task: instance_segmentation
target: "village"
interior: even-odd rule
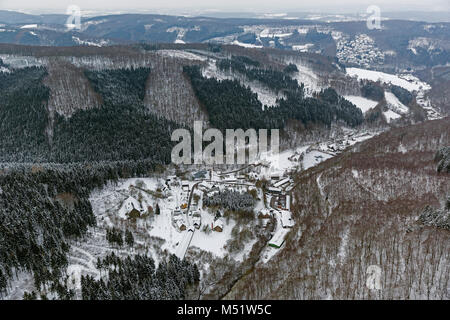
[[[244,169],[231,172],[220,172],[212,169],[196,171],[188,174],[188,179],[183,179],[175,175],[168,175],[158,190],[162,196],[154,207],[143,197],[139,200],[130,195],[122,204],[118,214],[132,220],[150,213],[161,216],[165,215],[164,219],[158,219],[158,221],[170,222],[171,234],[175,231],[180,235],[171,238],[177,240],[172,250],[180,259],[184,258],[188,249],[191,245],[195,235],[203,233],[202,238],[209,233],[209,241],[214,241],[214,234],[224,233],[228,236],[233,226],[223,216],[223,208],[212,210],[203,204],[203,200],[225,192],[250,193],[263,196],[256,199],[254,217],[261,220],[263,226],[275,222],[275,232],[269,244],[272,248],[280,248],[283,244],[286,235],[294,223],[290,209],[290,191],[293,186],[293,180],[283,173],[274,173],[267,175],[264,165],[247,165]],[[255,184],[262,179],[267,179],[268,186],[265,192]],[[147,190],[141,186],[130,185],[131,189],[136,189],[142,191]],[[218,246],[225,244],[222,237],[218,237]]]
[[[241,265],[256,252],[256,263],[266,263],[279,253],[288,240],[288,233],[299,223],[293,214],[291,207],[294,202],[293,191],[298,187],[292,179],[294,173],[313,167],[326,160],[335,156],[354,144],[374,136],[378,132],[370,132],[366,130],[356,131],[350,129],[325,141],[283,150],[276,156],[264,155],[256,164],[237,166],[231,168],[208,166],[170,166],[147,177],[120,179],[92,192],[89,199],[98,225],[89,231],[89,235],[84,241],[72,245],[69,257],[68,276],[75,289],[79,291],[81,275],[90,275],[98,279],[100,272],[96,266],[96,260],[112,252],[122,257],[138,254],[144,254],[152,258],[156,264],[163,262],[169,255],[174,254],[181,259],[185,258],[198,263],[201,275],[221,277],[211,273],[211,266],[216,271],[218,263],[226,270],[231,265]],[[110,243],[105,235],[113,229],[132,232],[135,244],[128,246]]]
[[[150,236],[165,240],[159,248],[183,259],[190,248],[194,247],[211,253],[215,256],[222,257],[230,253],[229,245],[236,233],[235,228],[241,232],[246,229],[271,228],[271,237],[262,253],[261,261],[267,261],[283,246],[287,235],[295,223],[291,210],[291,194],[294,184],[291,173],[307,169],[341,152],[347,147],[372,136],[365,132],[356,134],[351,132],[345,134],[344,138],[287,150],[280,153],[276,160],[268,156],[254,165],[246,165],[231,171],[223,171],[218,168],[197,166],[193,170],[167,171],[158,178],[140,178],[128,179],[126,183],[115,190],[127,197],[119,204],[118,215],[123,220],[135,219]],[[233,196],[251,194],[254,201],[253,207],[249,209],[253,220],[244,225],[226,212],[231,210],[222,205],[204,205],[217,195],[221,197],[231,192]],[[240,252],[233,255],[234,259],[241,260],[250,250],[256,240],[256,236],[244,243]],[[150,217],[143,225],[141,219]]]

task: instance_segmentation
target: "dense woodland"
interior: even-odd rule
[[[205,206],[212,207],[218,207],[237,212],[253,212],[254,207],[256,203],[254,198],[248,193],[241,193],[239,192],[226,190],[220,193],[216,194],[211,197],[205,197],[203,201]]]
[[[122,259],[116,256],[112,253],[97,262],[97,268],[108,275],[98,280],[96,280],[90,276],[82,277],[81,283],[82,287],[82,298],[86,300],[177,300],[186,298],[186,288],[198,282],[200,278],[200,274],[196,265],[192,264],[185,260],[181,261],[174,255],[171,255],[167,262],[162,262],[156,268],[154,260],[150,257],[138,255]]]
[[[448,118],[405,127],[392,129],[356,146],[353,152],[340,155],[298,174],[295,179],[299,186],[293,190],[294,201],[292,207],[296,224],[289,234],[284,248],[267,263],[257,265],[251,273],[239,280],[227,295],[227,299],[442,299],[449,299],[450,274],[449,270],[450,248],[450,235],[448,231],[448,199],[450,187],[449,173],[436,173],[435,152],[450,143],[450,130]],[[372,264],[381,268],[381,290],[369,290],[366,285],[367,271]],[[428,205],[435,209],[423,215],[422,208]],[[417,220],[422,216],[425,224]]]
[[[228,128],[240,128],[244,129],[253,128],[265,128],[269,129],[276,128],[283,129],[288,119],[300,120],[303,124],[319,124],[329,126],[336,121],[342,120],[350,126],[360,125],[364,120],[361,110],[351,103],[341,97],[331,88],[324,90],[315,98],[305,98],[303,87],[285,73],[273,70],[259,69],[251,67],[246,67],[244,63],[234,60],[224,60],[218,64],[224,68],[230,68],[244,74],[253,80],[259,81],[274,91],[281,90],[280,83],[284,87],[283,92],[287,98],[278,99],[278,108],[264,108],[258,99],[256,94],[236,80],[219,80],[212,78],[203,78],[199,67],[195,66],[184,67],[184,71],[190,78],[196,94],[208,111],[211,125],[222,130]],[[236,70],[232,65],[237,65]]]
[[[148,112],[144,102],[146,84],[152,71],[148,68],[136,68],[95,71],[87,69],[83,74],[100,99],[95,107],[74,111],[69,118],[56,113],[52,119],[48,109],[50,90],[45,81],[48,73],[44,67],[28,67],[0,73],[0,160],[3,164],[0,173],[0,295],[4,295],[22,272],[32,273],[36,290],[54,294],[61,299],[72,299],[75,293],[66,286],[67,255],[71,241],[81,239],[96,223],[88,197],[93,189],[120,178],[147,176],[160,166],[169,163],[172,145],[169,134],[180,125]],[[276,92],[282,92],[284,97],[277,101],[278,108],[263,108],[256,94],[238,81],[209,79],[203,77],[198,66],[184,67],[184,74],[193,88],[195,96],[206,109],[212,126],[220,129],[233,128],[284,128],[288,120],[294,119],[306,124],[329,126],[336,121],[342,121],[351,126],[359,126],[363,121],[362,112],[330,88],[306,99],[302,87],[289,75],[297,72],[292,66],[282,71],[261,68],[257,61],[244,56],[233,56],[228,60],[219,61],[219,67],[238,72],[253,81],[259,82]],[[136,299],[138,295],[147,299],[184,299],[186,288],[198,281],[198,267],[172,257],[157,268],[152,259],[140,256],[125,259],[109,256],[98,263],[105,275],[100,281],[87,277],[82,280],[83,299]],[[339,191],[330,191],[330,200],[322,200],[316,175],[312,178],[302,177],[306,190],[297,191],[296,198],[305,200],[317,216],[300,206],[301,224],[312,230],[323,227],[323,233],[317,235],[319,240],[326,238],[335,225],[342,226],[344,220],[336,220],[329,228],[321,224],[320,219],[325,219],[328,202],[343,196]],[[255,204],[248,194],[239,196],[223,194],[218,198],[205,199],[207,205],[224,207],[230,210],[246,210]],[[381,204],[374,197],[367,204],[359,203],[352,207],[343,199],[336,210],[345,218],[363,207],[374,214],[386,210],[386,204]],[[303,287],[304,282],[296,289],[289,285],[279,296],[316,298],[326,296],[317,288],[328,284],[315,281],[311,287]],[[367,192],[346,174],[342,180],[325,171],[325,188],[332,184],[345,186],[349,189],[345,196]],[[317,248],[303,241],[299,243],[309,249],[295,261],[300,266],[311,260],[309,254],[331,248]],[[131,236],[110,231],[109,239],[120,247],[125,244],[132,246]],[[411,94],[393,86],[391,90],[402,102],[410,101]],[[448,152],[438,159],[442,174],[448,173]],[[249,290],[249,284],[240,294],[246,297],[263,297],[262,292]],[[378,87],[365,87],[366,96],[380,99]],[[362,152],[355,161],[356,165],[363,166],[372,160]],[[339,297],[349,298],[354,290],[346,285]],[[439,238],[433,239],[439,245],[434,249],[441,258],[444,246]],[[422,198],[409,200],[408,209],[424,203]],[[383,252],[382,245],[392,245],[383,237],[379,251],[393,259],[390,252]],[[258,278],[262,273],[258,270],[247,279],[260,283]],[[281,271],[283,262],[282,256],[272,264]],[[260,240],[255,248],[254,258],[266,242]],[[361,239],[354,236],[355,253]],[[399,158],[385,160],[388,167]],[[420,153],[411,162],[421,163]],[[333,243],[338,243],[340,235],[333,235]],[[286,249],[289,254],[295,250],[292,245]],[[310,267],[323,272],[319,264]],[[301,276],[313,277],[306,270]],[[416,176],[420,184],[428,184]],[[37,297],[34,292],[25,298]],[[131,286],[128,279],[137,280]],[[370,237],[378,237],[373,230]],[[396,170],[391,176],[399,176]],[[379,179],[371,185],[378,185]],[[411,195],[418,190],[410,190]]]
[[[46,106],[49,96],[49,89],[41,82],[47,73],[44,68],[31,67],[14,70],[9,73],[0,73],[0,90],[2,98],[0,102],[0,138],[1,161],[6,162],[30,162],[36,165],[17,165],[5,168],[0,179],[0,280],[0,291],[4,294],[13,279],[24,270],[33,274],[36,289],[45,290],[55,293],[62,299],[72,298],[74,293],[67,289],[65,282],[65,272],[70,241],[82,237],[90,226],[96,225],[88,197],[93,188],[100,187],[108,181],[114,181],[121,177],[148,175],[158,164],[169,163],[171,147],[170,134],[175,125],[171,122],[146,113],[143,106],[145,83],[150,70],[144,68],[127,70],[101,71],[97,72],[89,71],[86,75],[102,99],[102,105],[98,108],[77,111],[69,119],[57,114],[54,123],[52,142],[48,140],[47,129],[50,122]],[[66,165],[39,165],[46,162],[67,163]]]
[[[395,85],[391,85],[390,88],[391,92],[397,97],[400,102],[406,106],[408,106],[414,99],[414,97],[412,93],[405,89],[401,87]]]
[[[46,104],[49,97],[49,89],[41,83],[46,74],[45,68],[31,67],[15,70],[10,73],[0,73],[0,92],[2,96],[0,103],[0,159],[5,162],[51,162],[64,163],[86,161],[111,161],[152,159],[158,163],[167,163],[170,159],[170,153],[173,145],[170,139],[170,134],[178,125],[145,111],[143,104],[145,85],[149,70],[145,68],[85,72],[104,102],[100,107],[77,111],[68,119],[56,113],[54,121],[50,122]],[[51,143],[47,134],[49,125],[53,126]]]
[[[365,81],[365,83],[361,88],[361,92],[362,96],[371,100],[377,101],[379,102],[385,98],[384,89],[378,84],[371,81]]]
[[[8,289],[10,282],[23,271],[33,273],[35,288],[55,293],[62,299],[68,299],[73,297],[73,293],[68,290],[65,281],[66,277],[65,272],[70,241],[84,236],[88,228],[97,225],[88,197],[93,188],[101,187],[109,181],[116,181],[120,178],[143,176],[148,176],[155,168],[154,163],[148,160],[136,162],[132,161],[114,162],[92,162],[88,164],[42,165],[19,165],[3,167],[0,179],[0,254],[0,294],[4,294]],[[129,245],[130,240],[125,237],[125,242]]]

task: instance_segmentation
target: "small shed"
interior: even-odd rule
[[[267,210],[263,210],[259,212],[258,217],[260,219],[266,219],[271,218],[271,215],[269,211]]]
[[[212,230],[216,231],[217,232],[222,232],[223,230],[223,221],[220,219],[218,219],[214,221],[212,225]]]

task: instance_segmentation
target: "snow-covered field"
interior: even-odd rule
[[[241,42],[237,40],[234,40],[232,43],[232,44],[240,46],[247,48],[263,48],[263,46],[261,45],[257,45],[245,43]]]
[[[391,83],[391,84],[399,86],[411,92],[416,91],[425,90],[429,90],[430,86],[426,83],[421,81],[417,78],[411,75],[395,75],[382,72],[363,69],[357,68],[347,68],[346,70],[348,75],[360,79],[365,79],[370,80],[375,82],[380,81],[387,84]]]
[[[403,104],[402,104],[394,94],[390,92],[385,92],[385,95],[386,101],[390,110],[391,110],[398,114],[404,114],[408,112],[410,110]]]
[[[401,117],[402,116],[397,113],[393,112],[392,110],[387,110],[389,111],[383,112],[383,113],[386,119],[386,120],[388,123],[392,121],[390,120],[394,120],[397,119]]]
[[[307,66],[301,63],[295,62],[291,62],[296,65],[299,71],[293,74],[293,78],[297,80],[299,84],[303,83],[305,88],[305,92],[306,96],[311,96],[313,92],[320,91],[323,87],[319,78],[317,74],[315,74],[313,70]]]
[[[357,107],[364,113],[369,110],[375,107],[378,103],[379,102],[375,101],[359,96],[355,96],[351,95],[349,96],[344,96],[344,98],[352,103]]]
[[[328,159],[333,157],[334,155],[320,151],[316,150],[312,150],[312,151],[305,154],[304,161],[304,168],[305,170],[309,168],[313,167],[322,162]]]
[[[373,81],[379,81],[383,83],[399,86],[411,92],[415,93],[417,103],[426,111],[429,120],[442,118],[442,116],[435,107],[431,105],[430,101],[427,97],[427,91],[431,89],[430,85],[420,80],[416,77],[410,74],[403,74],[397,75],[358,68],[347,68],[347,74],[352,77],[356,77],[358,79],[365,79]],[[385,94],[388,105],[390,108],[390,112],[385,113],[387,120],[396,119],[408,112],[408,108],[401,103],[392,93],[386,92]]]
[[[190,52],[179,50],[158,50],[157,53],[163,56],[173,57],[174,58],[178,58],[197,61],[206,61],[207,59],[206,57],[195,54]]]

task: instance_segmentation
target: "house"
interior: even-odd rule
[[[199,212],[198,211],[194,211],[192,215],[192,223],[195,228],[199,229],[201,225],[201,216]]]
[[[173,182],[177,180],[177,177],[174,175],[170,175],[172,176],[168,176],[166,179],[167,182]]]
[[[180,210],[177,209],[172,212],[172,222],[174,226],[177,230],[182,231],[186,230],[187,226],[187,224],[185,220],[185,217],[181,210]]]
[[[134,219],[142,217],[141,216],[141,212],[138,210],[134,208],[129,212],[128,211],[127,215],[130,219]]]
[[[167,177],[165,183],[166,181],[166,185],[168,185],[168,186],[177,184],[178,180],[178,178],[174,175],[172,175]]]
[[[214,195],[219,193],[220,192],[219,188],[215,187],[211,189],[207,192],[207,196],[209,197],[214,196]]]
[[[286,192],[288,193],[292,191],[294,187],[294,185],[293,184],[289,184],[285,189]]]
[[[271,213],[267,210],[263,210],[259,212],[258,217],[260,219],[267,219],[271,217]]]
[[[188,192],[189,190],[189,182],[187,181],[182,181],[182,190]]]
[[[272,174],[270,178],[272,182],[279,181],[280,179],[280,175],[278,174]]]
[[[273,184],[273,187],[278,188],[284,188],[282,187],[290,183],[290,178],[284,178],[286,179],[282,179]]]
[[[270,193],[275,194],[279,194],[281,193],[281,189],[280,188],[270,187],[268,189],[269,194]]]
[[[223,230],[223,221],[219,218],[220,219],[216,219],[212,224],[212,230],[216,231],[217,232],[222,232]]]
[[[176,221],[177,228],[181,231],[187,230],[186,229],[186,225],[182,219],[180,219]]]
[[[198,184],[197,189],[198,189],[205,192],[209,190],[210,189],[210,185],[208,183],[202,182]]]
[[[131,196],[130,195],[123,203],[119,210],[119,214],[123,217],[136,218],[140,217],[141,214],[144,213],[144,210],[138,200],[137,200]]]
[[[278,207],[279,208],[287,209],[286,206],[286,200],[287,196],[283,194],[282,194],[278,197],[277,201]]]
[[[274,235],[270,241],[269,241],[268,245],[274,248],[278,249],[284,244],[286,237],[286,236],[289,231],[285,229],[279,229]]]
[[[182,260],[183,259],[190,244],[192,240],[195,229],[191,226],[187,229],[187,231],[184,235],[182,241],[179,243],[176,251],[175,254],[178,258]]]

